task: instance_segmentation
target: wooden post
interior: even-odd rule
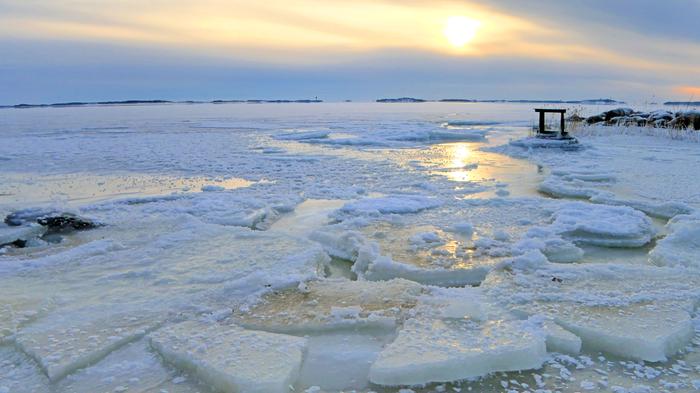
[[[544,133],[545,131],[545,113],[541,111],[539,113],[539,131],[540,133]]]
[[[560,117],[561,125],[561,135],[564,136],[566,135],[565,129],[565,125],[564,112],[561,112],[561,119]]]

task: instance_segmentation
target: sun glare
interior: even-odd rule
[[[443,32],[449,43],[453,46],[459,48],[464,46],[468,43],[475,37],[480,25],[479,21],[463,16],[450,16],[446,22]]]

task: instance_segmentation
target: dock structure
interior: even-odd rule
[[[569,136],[565,129],[565,120],[564,115],[567,109],[556,109],[538,108],[533,109],[539,114],[539,126],[537,130],[537,136],[542,137],[557,137],[557,133],[560,138],[565,138],[569,137]],[[546,129],[545,120],[545,113],[560,113],[560,131],[548,130]]]

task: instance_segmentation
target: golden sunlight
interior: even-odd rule
[[[443,32],[449,43],[455,47],[461,48],[474,39],[481,23],[476,20],[463,16],[451,16],[447,18]]]

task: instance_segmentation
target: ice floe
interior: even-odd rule
[[[15,343],[20,350],[35,360],[51,381],[56,381],[77,370],[99,361],[113,351],[142,337],[161,323],[162,315],[151,312],[106,314],[96,309],[88,309],[70,313],[54,314],[42,319],[38,322],[22,329],[16,334]]]
[[[489,296],[517,314],[528,315],[541,314],[581,338],[584,348],[605,352],[628,358],[650,361],[663,361],[685,347],[693,335],[689,312],[700,293],[695,287],[698,278],[689,278],[681,273],[650,267],[643,268],[621,265],[591,265],[576,267],[568,265],[541,264],[535,268],[525,265],[511,265],[511,270],[496,270],[491,272],[482,286]]]
[[[546,357],[545,341],[542,336],[531,332],[526,325],[526,321],[509,319],[481,310],[474,302],[483,302],[477,290],[461,289],[437,295],[437,299],[428,297],[418,308],[416,316],[406,321],[394,341],[381,352],[370,370],[370,382],[383,385],[423,385],[430,382],[457,381],[480,376],[499,371],[524,370],[541,367]],[[461,300],[468,303],[464,305],[458,304]],[[459,299],[442,299],[451,296]]]
[[[149,335],[149,341],[152,347],[169,363],[180,369],[190,372],[214,388],[224,392],[281,393],[287,392],[298,376],[306,346],[306,339],[292,336],[243,329],[234,325],[209,324],[192,321],[187,321],[161,329]]]

